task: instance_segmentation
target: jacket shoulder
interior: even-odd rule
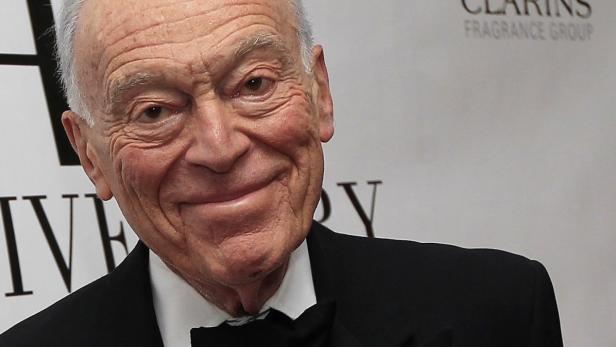
[[[463,276],[466,281],[471,281],[476,277],[483,281],[487,280],[496,281],[519,276],[533,276],[538,271],[543,271],[543,266],[538,262],[517,254],[495,249],[469,249],[451,245],[400,240],[370,238],[340,234],[328,230],[323,233],[326,245],[325,249],[330,252],[341,252],[345,256],[337,258],[348,271],[358,270],[353,274],[359,276],[363,273],[373,275],[380,273],[384,275],[391,273],[406,273],[418,275],[426,275],[420,277],[438,277],[441,273],[450,281],[456,279],[455,272]]]
[[[93,327],[98,323],[93,320],[101,318],[94,313],[107,306],[109,281],[108,274],[74,292],[34,315],[15,325],[0,336],[0,346],[42,346],[46,344],[53,346],[54,342],[72,335],[80,328]]]
[[[459,340],[479,346],[493,344],[496,340],[500,346],[528,345],[530,341],[551,341],[544,346],[561,346],[560,328],[553,288],[546,270],[540,263],[522,256],[494,249],[469,249],[448,245],[384,239],[371,239],[335,233],[322,226],[317,226],[312,248],[319,246],[325,266],[333,269],[335,285],[340,294],[336,297],[340,308],[353,330],[368,339],[372,336],[382,336],[384,329],[394,336],[397,329],[406,329],[416,332],[417,336],[435,334],[442,329],[452,329]],[[380,322],[387,321],[388,325],[365,325],[365,316]],[[362,315],[357,315],[357,303],[361,303]]]
[[[0,336],[0,347],[22,347],[43,346],[47,347],[60,346],[64,347],[75,346],[160,346],[161,343],[152,302],[147,258],[149,250],[141,242],[135,248],[115,270],[69,295],[42,311],[14,326]]]

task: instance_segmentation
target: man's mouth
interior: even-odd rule
[[[249,200],[255,195],[259,194],[259,192],[267,187],[272,184],[272,180],[262,182],[258,183],[249,185],[240,189],[235,190],[211,197],[202,203],[204,204],[231,205],[236,204],[241,202],[244,200]]]
[[[240,208],[265,203],[272,191],[276,177],[264,180],[260,180],[243,185],[239,188],[234,187],[227,189],[217,189],[216,193],[194,194],[186,199],[182,205],[188,208],[197,207],[209,210],[213,210],[231,208]]]

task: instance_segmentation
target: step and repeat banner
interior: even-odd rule
[[[541,261],[551,273],[559,305],[566,346],[616,346],[616,79],[616,2],[605,0],[391,0],[378,2],[363,0],[305,0],[308,14],[314,25],[316,40],[325,47],[335,104],[336,136],[326,147],[326,172],[323,197],[314,217],[341,233],[503,249]],[[0,4],[0,103],[3,109],[0,130],[0,235],[0,332],[111,270],[125,257],[137,240],[113,201],[101,203],[70,149],[58,120],[65,106],[54,77],[50,31],[61,0],[16,0]]]

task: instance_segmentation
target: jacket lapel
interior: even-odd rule
[[[343,280],[336,270],[334,264],[328,255],[323,238],[324,228],[315,222],[314,223],[307,239],[314,285],[317,301],[323,301],[332,300],[335,302],[338,296],[342,294],[338,292],[339,282]],[[338,347],[360,347],[364,346],[346,326],[337,311],[331,331],[331,336],[330,345]]]
[[[363,347],[364,345],[360,342],[357,339],[344,325],[339,319],[338,317],[335,317],[331,332],[330,339],[330,346],[337,347]]]
[[[343,259],[348,253],[344,247],[345,241],[335,233],[314,221],[310,234],[307,239],[314,284],[317,301],[330,300],[336,301],[340,298],[344,298],[361,289],[351,285],[346,284],[348,274],[340,265],[339,259]],[[405,330],[405,327],[400,327],[399,331],[393,336],[383,336],[377,345],[385,345],[395,347],[452,347],[452,333],[450,329],[445,329],[434,337],[427,339],[419,339],[409,330]],[[361,341],[361,335],[348,328],[341,311],[337,310],[332,333],[332,346],[340,347],[355,346],[371,347],[374,342]],[[366,317],[367,324],[383,324],[383,322],[370,322],[370,317]],[[353,310],[352,315],[363,314]],[[348,318],[349,312],[345,312]],[[358,308],[362,305],[358,303]]]
[[[127,257],[108,277],[105,299],[105,312],[93,312],[94,315],[101,314],[101,329],[106,329],[107,333],[103,334],[105,341],[94,341],[93,345],[110,346],[135,346],[163,347],[154,309],[149,274],[149,250],[140,240],[137,245]]]

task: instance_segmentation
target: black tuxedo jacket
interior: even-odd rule
[[[317,300],[336,300],[336,315],[332,332],[332,346],[340,347],[403,346],[431,347],[461,346],[478,347],[483,346],[514,347],[562,346],[558,314],[552,286],[546,271],[539,262],[496,250],[469,250],[451,246],[379,239],[370,239],[337,234],[316,223],[307,237]],[[93,347],[98,346],[163,347],[153,307],[148,268],[148,249],[140,242],[121,265],[110,274],[77,291],[45,310],[19,324],[0,336],[0,347],[34,346]]]

